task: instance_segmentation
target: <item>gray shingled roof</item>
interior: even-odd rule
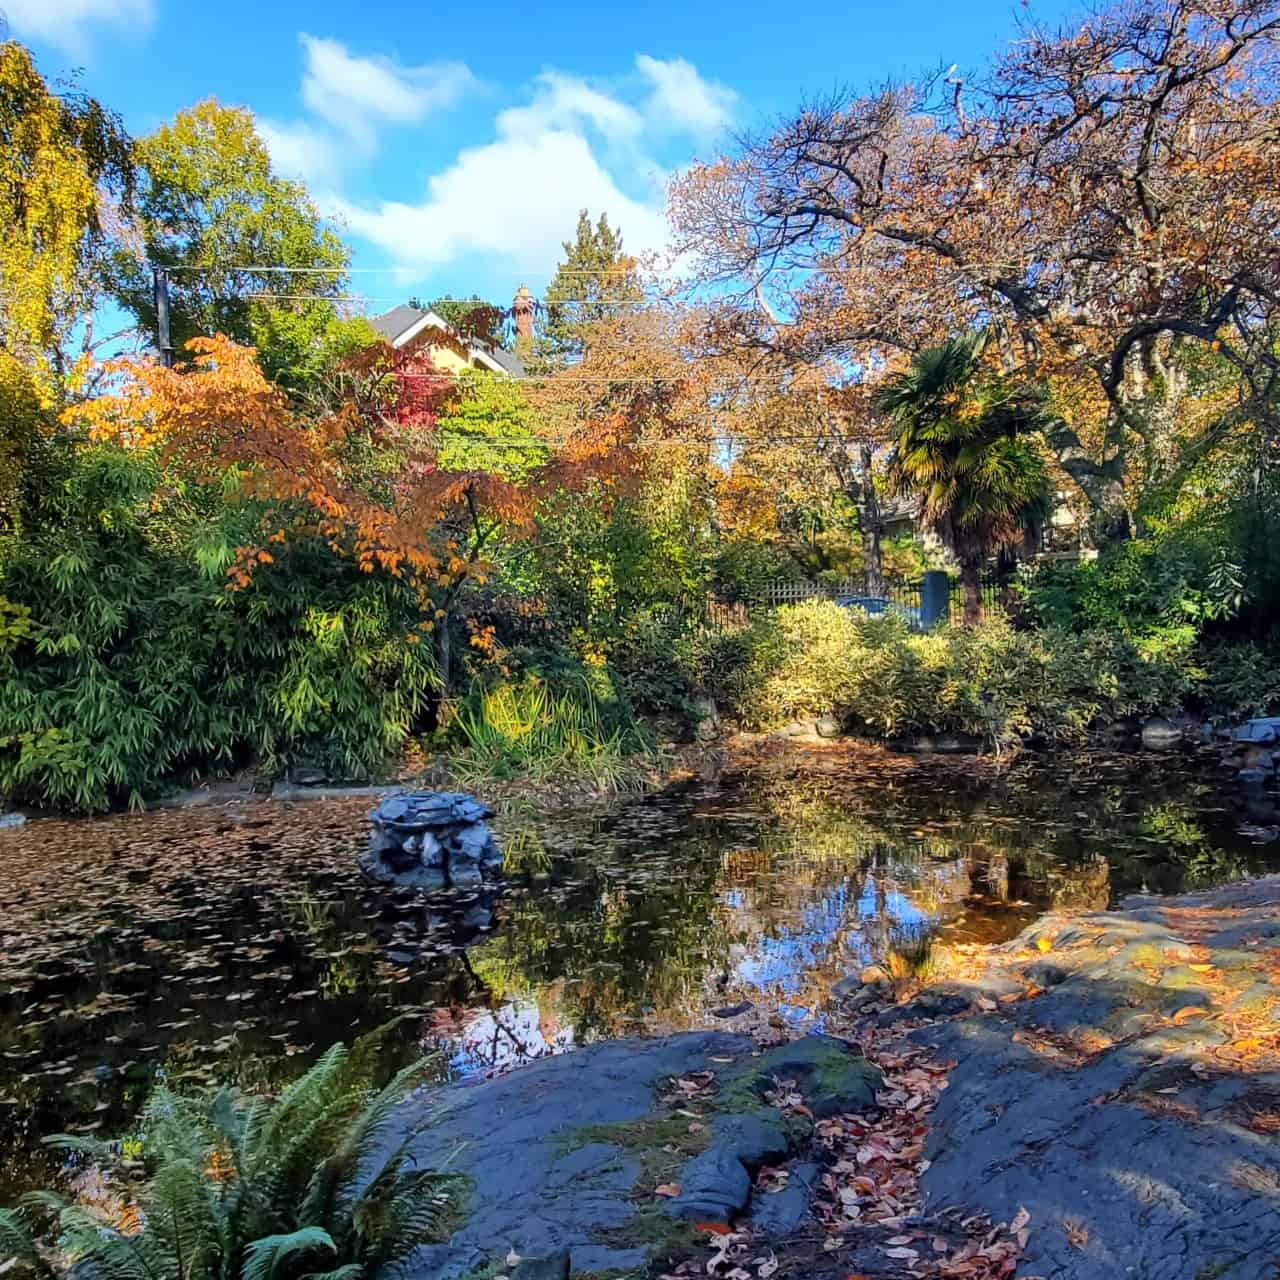
[[[422,319],[426,313],[408,305],[400,305],[385,313],[371,319],[370,323],[376,332],[391,342]]]
[[[476,343],[473,346],[484,351],[487,356],[500,366],[511,376],[516,379],[527,377],[527,370],[521,358],[515,353],[487,343],[482,344]]]

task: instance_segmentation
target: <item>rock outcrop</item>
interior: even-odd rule
[[[422,791],[389,795],[368,815],[374,827],[369,849],[360,858],[361,871],[371,880],[382,885],[431,890],[448,887],[475,888],[496,876],[504,860],[487,822],[493,810],[465,793]]]

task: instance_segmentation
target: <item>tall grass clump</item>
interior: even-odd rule
[[[453,769],[463,779],[524,777],[539,782],[566,777],[585,780],[601,790],[618,789],[634,773],[638,758],[648,754],[648,745],[642,730],[626,708],[615,699],[601,698],[587,679],[571,679],[559,690],[537,676],[528,676],[521,680],[489,686],[477,683],[457,712],[454,725],[462,749],[454,756]]]

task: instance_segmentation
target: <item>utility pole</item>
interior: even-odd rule
[[[169,279],[167,269],[161,267],[153,268],[153,278],[154,300],[156,315],[156,343],[162,364],[166,367],[173,367],[174,351],[171,340],[170,321]]]

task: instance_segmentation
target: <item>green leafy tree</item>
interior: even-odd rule
[[[534,414],[520,382],[491,372],[467,370],[459,374],[456,393],[443,405],[435,427],[439,434],[439,466],[450,472],[493,471],[508,479],[522,481],[547,462],[551,449],[535,430]]]
[[[393,1114],[411,1088],[429,1076],[428,1059],[410,1065],[379,1092],[369,1087],[374,1036],[349,1049],[339,1043],[280,1096],[247,1096],[229,1088],[188,1095],[159,1087],[140,1118],[145,1179],[136,1192],[137,1228],[109,1221],[102,1213],[47,1192],[29,1194],[18,1209],[0,1210],[0,1259],[41,1276],[87,1273],[119,1280],[289,1280],[304,1276],[338,1280],[370,1280],[395,1269],[417,1246],[447,1237],[459,1180],[418,1165],[410,1149],[427,1122],[410,1123],[388,1154],[384,1143]],[[67,1137],[52,1142],[95,1161],[121,1188],[133,1186],[121,1152],[137,1145]],[[37,1246],[35,1226],[52,1212],[56,1217],[61,1257],[75,1259],[66,1272]]]
[[[150,267],[161,266],[171,271],[172,343],[179,351],[190,337],[222,333],[257,350],[266,373],[293,388],[303,387],[343,343],[341,329],[354,324],[357,338],[374,339],[364,322],[343,322],[333,299],[345,290],[349,251],[332,230],[328,229],[303,185],[276,175],[251,111],[206,100],[185,111],[136,144],[140,175],[136,220],[141,253],[122,250],[117,259],[119,299],[151,333],[156,319]],[[252,270],[263,265],[299,269],[293,273]]]
[[[1049,514],[1050,488],[1045,461],[1036,437],[1052,421],[1039,388],[1015,385],[985,371],[982,364],[985,334],[971,333],[920,351],[907,369],[888,380],[877,398],[881,409],[891,415],[897,431],[889,479],[899,493],[919,495],[922,516],[959,560],[966,626],[976,625],[980,617],[980,569],[987,556],[1027,542]]]
[[[641,302],[644,296],[636,272],[635,260],[625,255],[621,232],[610,225],[604,213],[593,226],[587,209],[580,213],[574,240],[563,242],[564,258],[545,294],[543,318],[535,348],[536,359],[548,368],[563,367],[581,358],[587,348],[591,326],[616,313],[620,303]]]

